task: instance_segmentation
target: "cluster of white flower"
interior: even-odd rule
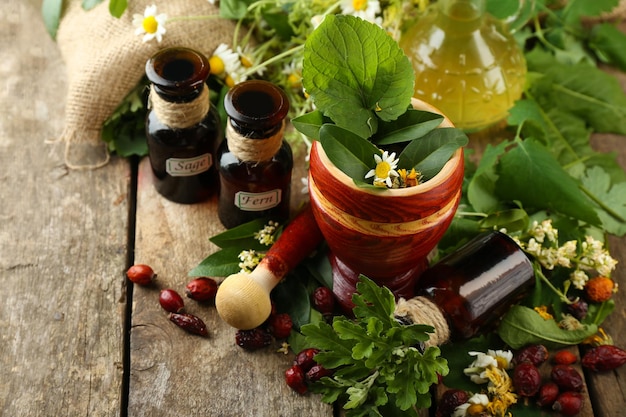
[[[238,256],[240,263],[238,264],[241,273],[251,273],[260,262],[263,258],[264,254],[254,251],[256,250],[243,250]]]
[[[254,238],[262,244],[266,246],[270,246],[275,243],[275,234],[276,230],[280,223],[270,220],[267,225],[263,226],[265,227],[259,231],[254,233]]]
[[[609,277],[617,262],[604,247],[602,242],[588,235],[578,249],[578,242],[574,240],[568,241],[559,246],[558,239],[558,230],[553,227],[551,219],[540,222],[534,221],[529,232],[529,238],[527,242],[514,238],[523,250],[532,255],[546,270],[552,270],[556,267],[573,268],[569,278],[573,286],[577,289],[583,289],[585,284],[589,279],[589,273],[595,270],[600,275]]]
[[[489,349],[487,353],[479,352],[469,352],[469,356],[475,356],[474,361],[463,371],[475,384],[487,384],[487,393],[482,392],[473,394],[466,403],[458,406],[453,413],[452,417],[462,417],[479,415],[484,416],[504,416],[511,405],[517,403],[517,398],[514,393],[511,379],[506,371],[512,368],[513,355],[511,351]]]

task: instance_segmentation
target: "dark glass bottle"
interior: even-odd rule
[[[146,120],[146,130],[150,161],[155,178],[155,186],[158,192],[169,200],[179,203],[196,203],[207,199],[217,188],[217,169],[215,165],[215,155],[223,134],[221,123],[216,109],[210,104],[208,87],[205,82],[209,74],[209,64],[207,58],[194,50],[179,47],[162,49],[146,62],[146,74],[151,84],[150,103],[151,107]]]
[[[269,217],[276,220],[287,219],[289,215],[290,188],[293,159],[291,148],[283,137],[285,121],[289,108],[288,98],[280,88],[269,82],[258,80],[250,80],[238,84],[229,90],[224,101],[226,112],[228,116],[225,135],[226,139],[221,145],[218,152],[220,187],[218,213],[221,222],[228,229],[260,217]]]
[[[508,308],[522,297],[534,282],[534,270],[531,262],[519,246],[506,234],[499,232],[490,232],[478,236],[455,252],[445,257],[422,274],[417,285],[416,292],[418,296],[424,296],[437,305],[447,321],[452,340],[468,339],[488,330],[505,313]]]

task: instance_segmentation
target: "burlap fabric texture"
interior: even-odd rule
[[[107,0],[86,12],[80,5],[81,1],[72,0],[64,14],[58,31],[57,40],[67,71],[68,88],[64,130],[60,139],[65,142],[65,163],[72,169],[96,168],[105,165],[109,159],[106,143],[101,140],[102,125],[111,115],[124,98],[140,81],[145,72],[145,62],[156,52],[164,47],[183,46],[191,48],[210,56],[220,43],[232,44],[236,22],[218,18],[166,22],[166,31],[160,44],[154,39],[144,44],[141,35],[136,35],[132,22],[134,13],[143,14],[147,5],[156,4],[158,13],[166,13],[168,17],[219,15],[218,7],[205,0],[129,0],[128,8],[119,19],[110,15]]]

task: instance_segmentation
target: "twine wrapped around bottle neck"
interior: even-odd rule
[[[285,122],[283,121],[279,130],[269,138],[257,139],[248,138],[237,132],[228,119],[226,129],[226,136],[228,148],[231,153],[240,160],[244,162],[261,162],[269,160],[279,151],[282,144]]]
[[[179,129],[184,129],[195,125],[201,122],[206,116],[210,109],[209,92],[208,87],[204,84],[201,92],[198,97],[189,102],[178,103],[170,102],[162,98],[155,90],[154,85],[151,86],[149,98],[149,102],[151,107],[161,122],[170,128]]]
[[[418,296],[408,300],[400,298],[397,303],[394,315],[405,318],[416,324],[424,324],[434,327],[434,333],[430,333],[430,339],[424,343],[425,347],[434,346],[439,346],[447,342],[450,337],[450,330],[447,322],[443,314],[437,305],[425,297]]]

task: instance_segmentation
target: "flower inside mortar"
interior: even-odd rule
[[[366,179],[374,177],[373,183],[375,186],[392,188],[392,177],[398,177],[399,175],[396,170],[398,161],[395,157],[395,152],[390,154],[386,151],[384,151],[381,156],[377,154],[373,155],[377,166],[375,168],[367,172],[365,176]]]
[[[139,35],[144,34],[143,38],[143,42],[147,42],[155,38],[157,39],[157,42],[161,42],[163,34],[166,32],[165,23],[167,19],[167,15],[165,13],[157,14],[157,9],[156,5],[146,6],[146,8],[143,15],[139,14],[133,14],[133,25],[136,29],[134,34]]]

